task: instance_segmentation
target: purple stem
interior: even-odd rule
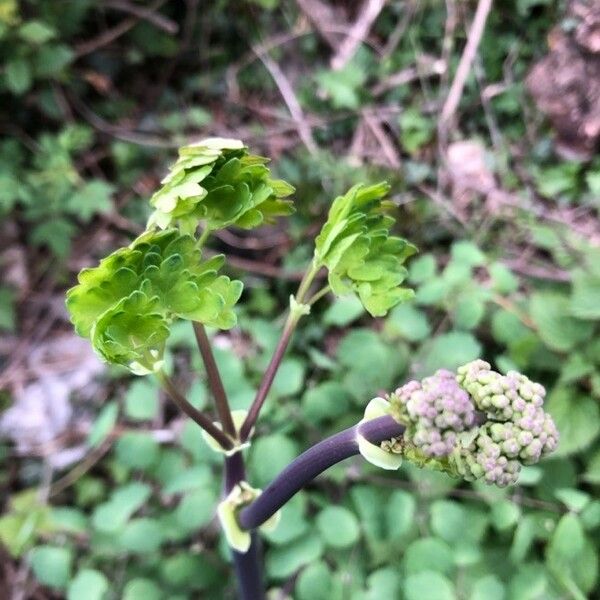
[[[240,600],[264,600],[266,596],[262,576],[260,541],[256,532],[252,532],[251,544],[249,549],[245,554],[232,550],[232,556],[238,587]],[[224,491],[226,496],[238,482],[246,480],[244,460],[240,451],[225,459]]]
[[[358,432],[369,441],[376,444],[404,434],[404,427],[390,416],[384,416],[351,427],[320,442],[308,449],[291,463],[267,486],[259,497],[239,512],[239,521],[241,526],[248,530],[257,528],[272,516],[291,498],[306,485],[325,470],[343,460],[359,453],[356,437]]]

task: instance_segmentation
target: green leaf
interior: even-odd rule
[[[343,69],[324,71],[320,72],[315,75],[315,79],[324,92],[328,95],[331,100],[332,104],[335,108],[348,108],[353,109],[358,108],[360,99],[360,93],[361,87],[367,77],[362,67],[351,60]]]
[[[300,360],[293,358],[288,358],[283,360],[273,381],[272,388],[273,393],[279,396],[291,396],[300,392],[304,384],[305,370],[304,364]]]
[[[298,600],[330,600],[330,594],[333,584],[333,580],[329,569],[326,563],[322,561],[317,561],[307,566],[300,574],[296,583],[295,590]]]
[[[44,44],[46,42],[55,37],[56,33],[54,29],[45,23],[37,20],[30,20],[20,27],[18,33],[21,38],[27,42],[38,45]]]
[[[424,346],[421,353],[422,361],[419,373],[423,375],[428,375],[433,373],[440,368],[444,368],[454,370],[459,366],[475,359],[481,355],[481,345],[472,334],[460,332],[449,332],[436,337],[431,344]]]
[[[364,309],[359,299],[353,296],[339,298],[326,310],[323,316],[323,322],[327,325],[331,325],[339,327],[344,327],[357,319],[364,313]]]
[[[257,487],[262,487],[269,483],[278,473],[298,455],[298,445],[291,439],[281,434],[276,433],[271,435],[261,437],[255,440],[252,445],[249,461],[249,466],[253,476],[252,481],[256,481]]]
[[[592,331],[588,323],[575,319],[569,315],[571,309],[569,299],[565,296],[550,292],[539,292],[531,296],[530,305],[531,317],[538,329],[540,337],[551,349],[562,351],[568,351],[590,336]]]
[[[102,180],[92,180],[86,182],[69,197],[66,203],[65,209],[69,212],[77,216],[84,222],[89,222],[94,215],[109,213],[113,208],[111,196],[114,191],[114,186]]]
[[[426,338],[430,335],[431,331],[426,314],[410,304],[402,304],[393,308],[388,317],[385,324],[384,331],[385,335],[393,338],[400,337],[412,342],[420,341]]]
[[[127,551],[141,554],[154,552],[159,549],[165,538],[164,532],[162,526],[157,520],[149,518],[132,519],[124,528],[117,542],[121,548]]]
[[[443,574],[433,571],[424,571],[410,575],[406,578],[404,591],[406,600],[455,600],[456,597],[452,583]]]
[[[571,311],[574,316],[580,319],[589,319],[596,320],[600,319],[600,277],[594,275],[583,271],[578,271],[573,276],[573,286],[571,300]]]
[[[472,242],[466,240],[454,242],[451,247],[451,254],[452,260],[469,267],[474,267],[483,265],[487,261],[484,253]]]
[[[496,262],[489,265],[488,269],[492,282],[494,290],[502,294],[509,294],[514,292],[518,289],[519,283],[518,279],[506,265]]]
[[[139,380],[133,382],[126,394],[125,399],[125,413],[129,419],[137,421],[152,420],[158,413],[158,389],[153,383],[145,380]]]
[[[54,588],[62,589],[66,587],[70,576],[73,557],[71,550],[67,548],[48,545],[43,545],[32,549],[29,559],[33,572],[37,579],[44,585]]]
[[[325,381],[306,391],[302,400],[303,413],[306,418],[312,422],[318,423],[327,419],[333,419],[341,416],[346,413],[350,404],[351,396],[342,385],[334,381]]]
[[[42,222],[34,227],[30,237],[31,243],[37,246],[48,246],[55,255],[62,258],[66,257],[70,250],[71,244],[71,240],[76,230],[75,226],[72,222],[62,218],[58,218],[51,220]]]
[[[324,509],[317,515],[316,524],[322,538],[326,545],[335,548],[343,548],[355,545],[360,536],[360,530],[358,521],[355,515],[349,510],[343,507],[337,506],[329,506]]]
[[[568,513],[561,518],[553,534],[547,549],[547,555],[549,560],[567,563],[575,559],[577,555],[583,551],[585,540],[583,528],[579,519],[576,514]]]
[[[472,295],[459,298],[455,307],[453,318],[455,325],[457,328],[469,330],[474,328],[480,323],[484,316],[485,312],[485,304],[483,300]]]
[[[600,484],[600,449],[592,455],[591,459],[588,463],[584,478],[591,483]]]
[[[580,490],[569,488],[562,488],[555,491],[555,497],[561,501],[570,510],[574,512],[580,513],[590,501],[590,495]]]
[[[4,287],[0,287],[0,330],[4,330],[13,331],[15,326],[14,294],[10,288]]]
[[[521,515],[521,511],[518,505],[508,500],[503,500],[494,503],[491,508],[491,522],[498,531],[503,531],[514,527],[518,522]]]
[[[117,459],[123,464],[134,469],[147,469],[156,463],[159,457],[160,447],[158,443],[150,433],[140,432],[127,432],[120,437],[115,447]]]
[[[289,215],[293,210],[291,202],[283,199],[294,193],[294,188],[284,181],[272,179],[266,164],[269,160],[250,154],[241,141],[221,138],[209,138],[192,145],[180,148],[178,160],[163,181],[163,187],[152,196],[150,203],[156,209],[149,222],[162,228],[178,225],[184,233],[194,233],[200,221],[210,231],[224,228],[233,225],[244,228],[253,228],[273,221],[275,217]]]
[[[456,502],[443,500],[438,500],[431,505],[431,527],[433,532],[449,543],[454,544],[465,541],[475,542],[481,539],[485,532],[487,524],[487,519],[473,509],[468,510]]]
[[[386,531],[388,539],[399,539],[406,535],[413,527],[416,509],[416,503],[414,497],[407,492],[398,490],[392,493],[387,502],[385,510],[386,516]]]
[[[319,536],[313,533],[309,533],[288,545],[278,547],[271,550],[266,559],[266,569],[269,576],[275,579],[284,579],[289,577],[304,565],[313,563],[320,558],[323,552],[323,545]]]
[[[134,482],[122,487],[116,489],[113,493],[109,501],[97,506],[92,516],[92,523],[95,529],[107,533],[112,533],[121,530],[127,521],[147,500],[151,494],[151,490],[149,486],[138,482]]]
[[[423,537],[413,542],[406,548],[403,561],[404,567],[407,574],[412,574],[424,571],[434,571],[450,575],[454,568],[454,561],[451,547],[444,541],[435,537]]]
[[[505,600],[505,588],[499,578],[493,575],[487,575],[478,579],[473,586],[469,600]]]
[[[597,402],[589,396],[577,395],[573,389],[565,387],[556,387],[550,395],[546,404],[546,409],[552,416],[560,433],[560,441],[554,456],[566,456],[588,447],[597,437],[600,432],[600,408]]]
[[[6,84],[9,90],[18,95],[25,93],[31,86],[32,80],[32,76],[29,64],[22,58],[14,58],[6,63],[4,76],[5,75]]]
[[[129,581],[125,586],[123,593],[123,600],[162,600],[164,597],[159,587],[151,580],[143,578],[136,578]]]
[[[194,239],[173,229],[164,231],[148,231],[138,238],[128,247],[120,249],[101,261],[99,266],[81,271],[78,277],[79,285],[67,291],[67,305],[77,332],[83,336],[91,338],[94,348],[106,361],[124,365],[137,374],[144,374],[160,368],[170,324],[176,318],[194,320],[219,328],[228,329],[237,323],[233,307],[242,292],[242,283],[217,274],[224,261],[220,255],[202,263],[200,251]]]
[[[431,254],[425,254],[412,260],[409,270],[409,282],[416,284],[420,284],[433,278],[436,272],[437,267],[435,257]]]
[[[175,512],[175,516],[177,523],[183,527],[186,531],[194,531],[210,522],[215,515],[217,498],[213,491],[209,489],[200,489],[185,495],[181,500]]]
[[[365,309],[373,316],[383,316],[394,306],[413,297],[412,290],[400,286],[409,274],[403,264],[417,250],[414,246],[401,238],[390,235],[390,229],[395,220],[386,214],[391,204],[383,199],[390,187],[384,182],[372,186],[356,185],[343,196],[337,197],[330,208],[327,220],[316,239],[313,268],[327,267],[329,284],[336,295],[343,296],[353,292],[358,296]]]
[[[364,407],[368,401],[382,389],[390,389],[397,384],[396,378],[405,369],[407,362],[407,356],[401,345],[390,346],[384,343],[376,332],[366,329],[352,329],[343,339],[337,348],[337,355],[340,363],[348,369],[343,381],[345,389]]]
[[[54,77],[59,76],[61,72],[74,58],[74,51],[65,45],[59,44],[54,45],[47,45],[36,54],[34,63],[36,76],[41,77]]]
[[[391,567],[382,568],[370,574],[367,580],[367,590],[365,600],[378,600],[382,598],[399,598],[401,587],[401,577],[395,568]]]
[[[91,569],[83,569],[77,573],[74,579],[70,582],[67,593],[67,600],[80,600],[84,598],[87,600],[104,600],[109,589],[109,583],[106,577],[99,571]]]
[[[118,416],[118,407],[117,403],[113,401],[108,403],[101,411],[94,422],[88,435],[87,442],[90,447],[95,448],[101,445],[110,434],[115,426]]]

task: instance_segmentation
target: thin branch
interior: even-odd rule
[[[158,372],[157,377],[168,396],[178,407],[183,412],[194,421],[220,444],[224,448],[229,450],[233,448],[233,441],[226,433],[216,426],[207,415],[197,409],[191,404],[187,400],[177,389],[169,377],[163,372]]]
[[[311,127],[307,123],[304,113],[290,82],[277,63],[266,54],[253,49],[258,57],[272,77],[277,86],[295,124],[298,134],[300,138],[311,154],[315,155],[318,151],[318,147],[312,135]]]
[[[179,28],[177,23],[155,11],[129,2],[125,0],[105,0],[105,6],[131,14],[145,20],[166,32],[173,35],[177,33]]]
[[[148,19],[148,14],[157,11],[161,6],[165,4],[167,0],[156,0],[151,6],[146,9],[140,9],[144,12],[123,21],[114,27],[105,31],[97,37],[82,43],[75,47],[75,55],[77,58],[91,53],[104,46],[108,45],[129,31],[143,18]]]
[[[239,438],[242,442],[246,441],[256,422],[263,406],[276,374],[290,341],[298,319],[292,319],[291,313],[285,324],[283,331],[270,362],[264,374],[258,389],[257,393],[246,418],[240,430]]]
[[[242,443],[247,440],[257,420],[259,415],[288,346],[301,314],[289,311],[282,333],[270,362],[264,374],[253,402],[250,408],[247,416],[240,430],[239,438]],[[302,279],[295,297],[296,303],[302,303],[312,283],[320,269],[315,267],[313,262]]]
[[[209,386],[214,398],[217,411],[224,431],[235,438],[237,434],[233,420],[227,397],[222,381],[205,328],[201,323],[194,321],[193,326],[198,347],[206,369]]]
[[[493,0],[479,0],[477,8],[464,50],[462,55],[453,81],[447,97],[442,109],[440,120],[442,126],[446,127],[452,119],[455,113],[461,98],[465,83],[481,40],[487,19],[491,9]]]
[[[352,58],[360,45],[368,35],[369,31],[385,5],[386,0],[365,0],[359,16],[357,20],[352,27],[349,34],[340,45],[335,55],[331,61],[331,66],[333,70],[340,70],[344,68]]]

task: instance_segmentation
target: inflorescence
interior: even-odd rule
[[[559,435],[551,416],[543,410],[545,388],[513,370],[505,375],[493,371],[486,361],[476,360],[459,368],[457,376],[444,369],[420,381],[410,381],[389,396],[393,416],[407,426],[404,438],[405,456],[421,465],[429,465],[469,481],[480,480],[503,487],[516,482],[522,465],[532,465],[557,448]]]

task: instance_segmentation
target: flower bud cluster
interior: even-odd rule
[[[555,450],[558,443],[559,435],[551,416],[543,410],[545,391],[542,386],[529,380],[525,375],[512,371],[504,376],[492,370],[489,364],[481,359],[458,368],[457,382],[469,393],[478,409],[486,414],[488,420],[479,429],[471,442],[459,448],[453,460],[459,473],[467,479],[483,479],[488,483],[504,486],[516,482],[522,464],[529,465],[538,462],[540,458]]]
[[[405,442],[405,456],[420,465],[429,465],[471,481],[479,479],[502,487],[516,482],[522,465],[532,465],[557,448],[559,435],[552,418],[543,409],[545,389],[522,374],[512,371],[504,375],[493,371],[487,361],[476,360],[459,368],[457,375],[443,369],[419,382],[412,381],[397,389],[389,398],[393,416],[406,425]]]
[[[411,424],[407,433],[411,443],[425,456],[431,458],[450,456],[457,443],[457,434],[473,427],[475,423],[475,408],[468,395],[458,384],[454,374],[446,370],[439,370],[432,376],[425,378],[420,382],[412,381],[399,388],[390,398],[393,408]]]

